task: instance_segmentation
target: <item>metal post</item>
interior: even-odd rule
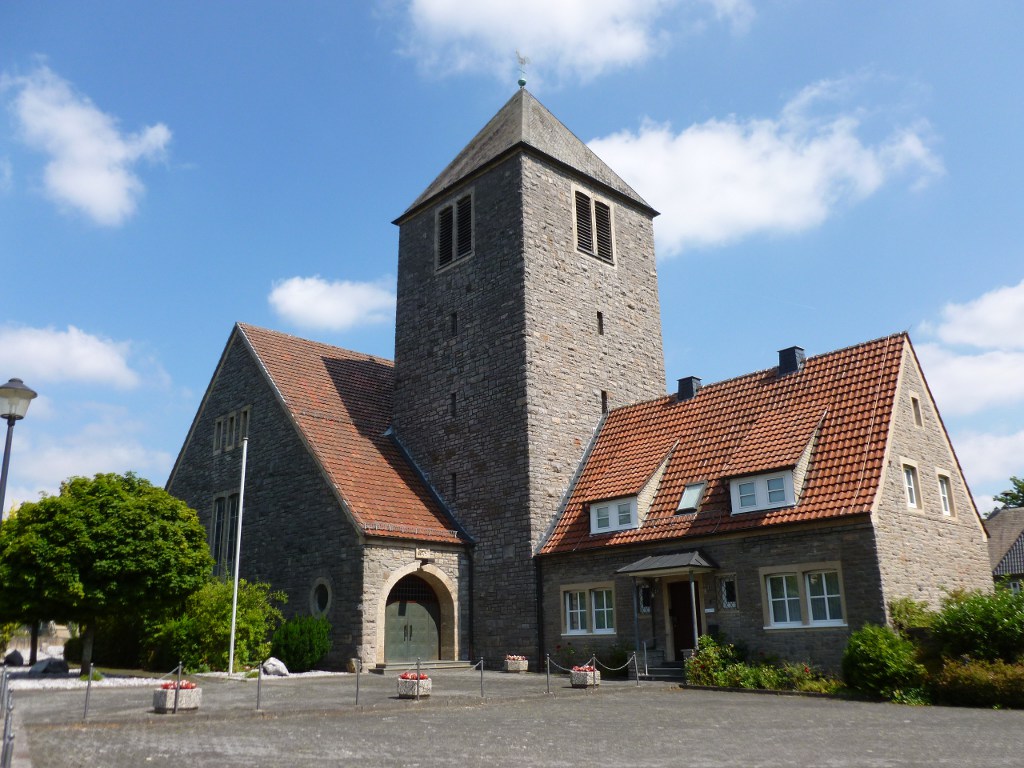
[[[182,660],[179,660],[179,664],[176,671],[176,680],[174,700],[173,709],[172,713],[176,714],[178,710],[179,696],[181,681],[182,666],[183,664]]]
[[[546,693],[549,694],[551,693],[550,686],[550,666],[551,662],[550,658],[550,654],[546,654]]]
[[[594,691],[596,692],[597,682],[596,655],[592,655],[590,662],[592,669],[592,679]]]
[[[696,596],[696,589],[692,569],[689,574],[691,600],[691,611],[693,627],[693,647],[695,653],[698,646],[699,627],[698,622]]]
[[[246,470],[248,437],[242,439],[241,475],[238,508],[238,520],[237,524],[234,561],[235,568],[232,605],[230,640],[229,645],[229,677],[233,672],[238,590],[239,584],[241,540],[243,511],[244,505],[245,477]]]
[[[89,707],[89,703],[91,688],[92,677],[93,677],[91,670],[88,676],[84,707],[83,716],[83,720],[87,719]]]
[[[643,648],[645,660],[645,677],[649,675],[649,671],[647,651],[647,645],[645,640],[643,643]]]
[[[361,669],[362,665],[361,663],[361,659],[357,658],[356,661],[356,673],[357,677],[356,682],[356,698],[355,703],[357,707],[359,704],[360,685]]]
[[[13,749],[14,735],[12,726],[13,724],[13,700],[8,690],[8,699],[6,703],[4,718],[4,739],[2,759],[3,764],[3,768],[9,768],[13,753]]]
[[[482,699],[484,696],[484,659],[482,656],[479,663],[480,667],[480,695]]]
[[[634,669],[636,677],[636,686],[640,688],[640,678],[637,653],[634,651],[633,657]]]
[[[416,663],[416,701],[419,701],[420,697],[420,659],[418,656]]]
[[[259,666],[258,672],[257,683],[257,693],[256,710],[258,713],[261,709],[261,686],[263,674],[263,663],[261,662]]]
[[[0,521],[4,513],[3,505],[4,503],[7,480],[12,442],[13,430],[16,420],[14,416],[8,416],[7,421],[8,427],[7,427],[5,447],[2,462],[2,469],[0,469]]]

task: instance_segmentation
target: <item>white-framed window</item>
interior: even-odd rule
[[[614,263],[613,209],[610,203],[577,189],[574,192],[574,214],[576,245],[578,250],[610,263]]]
[[[769,509],[793,505],[795,501],[792,469],[784,471],[734,479],[729,482],[733,514]]]
[[[443,269],[454,263],[472,255],[474,247],[473,204],[473,190],[470,191],[439,207],[436,213],[436,266],[438,270]]]
[[[841,569],[837,563],[809,563],[782,568],[760,568],[763,591],[765,628],[845,627],[844,598],[842,592]]]
[[[594,585],[574,585],[563,588],[564,634],[572,635],[587,634],[615,634],[615,624],[614,590],[612,584],[598,584]]]
[[[699,507],[706,486],[705,482],[686,484],[677,509],[678,512],[683,512],[696,511]]]
[[[1013,580],[1009,582],[1009,588],[1014,595],[1020,594],[1021,590],[1021,582],[1018,580]]]
[[[921,505],[919,477],[916,465],[904,460],[902,466],[904,484],[908,508],[919,509]]]
[[[736,609],[738,605],[736,578],[734,574],[729,574],[718,577],[718,597],[719,607],[724,610]]]
[[[941,509],[944,516],[953,516],[955,513],[951,481],[949,476],[940,472],[937,476],[938,485]]]
[[[630,529],[638,527],[636,497],[623,498],[591,503],[591,533],[595,534]]]

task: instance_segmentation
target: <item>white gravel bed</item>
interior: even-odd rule
[[[87,681],[80,679],[80,669],[72,669],[66,674],[31,674],[27,668],[23,670],[9,669],[9,684],[12,691],[27,690],[61,690],[86,689]],[[102,680],[95,680],[91,683],[94,688],[101,687],[107,688],[118,687],[158,687],[162,681],[151,677],[140,677],[124,675],[105,675]]]

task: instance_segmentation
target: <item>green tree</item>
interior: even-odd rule
[[[208,580],[212,565],[204,530],[194,509],[132,473],[124,474],[98,474],[94,478],[74,477],[62,483],[60,494],[22,505],[0,529],[0,617],[30,622],[46,619],[78,622],[83,625],[82,673],[90,672],[95,623],[100,617],[142,615],[181,603]]]
[[[1010,477],[1011,488],[998,494],[993,497],[994,501],[1002,506],[1002,508],[1009,508],[1024,507],[1024,480],[1015,476]]]

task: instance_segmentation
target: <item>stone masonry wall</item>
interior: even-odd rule
[[[317,583],[326,583],[332,595],[326,614],[332,626],[333,647],[325,661],[330,668],[341,668],[353,652],[361,631],[362,568],[360,540],[237,331],[232,336],[222,366],[217,370],[180,463],[168,486],[168,491],[197,510],[204,525],[211,531],[214,497],[239,492],[241,447],[214,454],[214,420],[249,405],[251,409],[244,503],[240,577],[248,581],[269,582],[274,590],[283,590],[289,599],[282,609],[286,617],[313,614],[312,591]]]
[[[472,190],[474,206],[474,254],[443,271],[434,269],[435,207],[401,224],[396,332],[396,432],[476,542],[473,553],[473,656],[500,657],[511,647],[526,649],[537,645],[536,579],[531,556],[552,522],[562,496],[601,416],[601,390],[607,391],[609,407],[664,393],[664,379],[651,221],[644,214],[615,204],[615,267],[575,251],[571,177],[521,154],[464,183],[451,197]],[[597,311],[604,312],[604,336],[597,333]],[[452,333],[452,313],[457,313],[457,332]]]
[[[865,517],[856,523],[798,526],[750,535],[696,541],[688,540],[665,545],[542,557],[546,652],[555,653],[570,643],[583,657],[592,651],[606,657],[613,644],[632,648],[646,642],[650,659],[673,656],[669,643],[671,620],[667,598],[667,585],[674,581],[689,581],[685,573],[653,581],[654,603],[650,614],[638,616],[639,643],[635,631],[631,576],[616,575],[617,570],[643,557],[698,549],[720,567],[716,573],[696,575],[703,612],[698,615],[702,633],[712,633],[727,642],[743,644],[754,658],[763,653],[798,662],[802,661],[837,670],[850,632],[867,622],[884,622],[879,573],[875,562],[873,530]],[[761,568],[771,569],[825,562],[838,564],[841,574],[845,627],[766,628]],[[615,587],[615,635],[565,635],[562,599],[563,586],[613,581]],[[721,607],[718,590],[720,575],[736,576],[737,608],[728,609]]]
[[[902,373],[893,415],[889,449],[881,493],[875,518],[883,585],[886,602],[901,597],[924,600],[936,607],[946,591],[958,588],[973,589],[992,589],[992,580],[985,536],[982,525],[969,498],[965,482],[959,470],[936,408],[926,388],[923,377],[908,346],[904,354]],[[903,460],[912,461],[917,467],[921,499],[920,509],[909,508],[904,482]],[[937,469],[947,475],[952,485],[954,514],[946,517],[942,511],[937,474]],[[923,426],[916,426],[911,397],[917,398],[920,404]]]
[[[473,636],[464,638],[464,651],[474,656],[496,656],[507,642],[521,643],[536,636],[535,581],[530,555],[529,498],[523,295],[522,223],[519,158],[512,158],[460,188],[453,196],[473,190],[474,253],[441,272],[435,269],[435,206],[401,224],[396,319],[394,425],[398,436],[474,540]]]

